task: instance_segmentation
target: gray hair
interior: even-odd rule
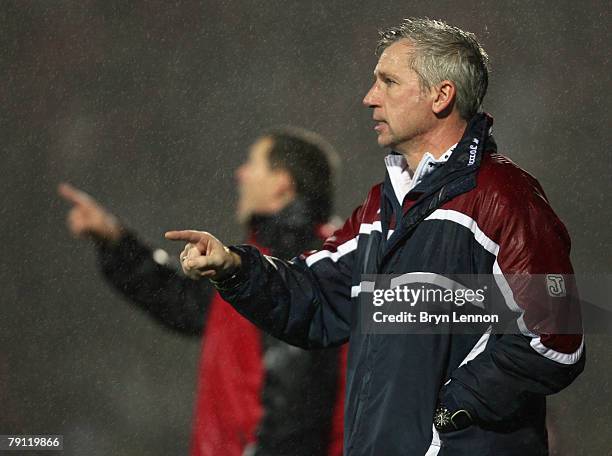
[[[418,74],[423,89],[428,89],[444,80],[451,80],[456,86],[456,105],[462,118],[469,120],[480,108],[488,86],[488,56],[476,39],[474,34],[449,25],[441,21],[424,18],[407,18],[398,26],[379,32],[380,38],[376,49],[377,55],[392,44],[403,39],[409,40],[414,49],[414,53],[410,57],[410,67]]]

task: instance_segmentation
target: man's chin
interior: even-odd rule
[[[377,141],[378,145],[382,148],[391,148],[394,146],[394,142],[388,136],[384,135],[379,135],[377,139]]]

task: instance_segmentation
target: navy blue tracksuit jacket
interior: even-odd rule
[[[345,455],[473,456],[486,455],[548,455],[545,422],[545,396],[560,391],[574,380],[584,368],[584,344],[580,329],[580,312],[569,259],[570,241],[566,229],[553,212],[537,180],[498,153],[489,131],[493,121],[487,114],[478,114],[469,122],[464,135],[445,164],[439,164],[406,194],[398,177],[403,157],[393,154],[386,159],[388,170],[385,182],[372,188],[363,204],[357,208],[341,229],[326,241],[321,251],[308,253],[287,262],[260,254],[256,249],[246,246],[231,247],[242,256],[243,267],[233,285],[221,293],[239,312],[276,337],[304,348],[322,348],[350,342],[345,409]],[[517,330],[509,333],[493,325],[471,334],[373,334],[362,330],[359,296],[372,290],[362,276],[370,274],[413,274],[425,272],[443,276],[462,274],[495,274],[496,291],[503,299],[506,314]],[[457,404],[471,413],[477,423],[460,431],[438,434],[432,424],[437,402]],[[546,287],[505,278],[515,274],[550,275],[563,282],[568,292],[561,295],[548,292]],[[556,332],[566,321],[578,322],[575,334]]]

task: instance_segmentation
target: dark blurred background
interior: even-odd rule
[[[0,1],[0,129],[2,136],[0,173],[2,238],[0,337],[0,433],[64,433],[66,455],[155,455],[186,454],[200,342],[169,333],[110,291],[97,272],[92,245],[70,239],[64,223],[67,207],[56,195],[56,185],[65,179],[91,193],[149,241],[177,254],[182,246],[162,240],[163,231],[174,228],[206,228],[228,242],[240,242],[243,233],[233,220],[233,171],[245,157],[245,149],[263,128],[279,124],[298,124],[323,134],[336,146],[342,158],[343,173],[337,189],[337,213],[344,217],[361,201],[369,187],[383,177],[382,151],[377,147],[369,112],[360,103],[371,82],[377,30],[395,24],[408,15],[441,18],[477,34],[492,58],[492,78],[484,108],[496,118],[494,132],[501,151],[537,177],[572,235],[574,264],[578,273],[612,271],[612,210],[607,202],[612,189],[612,168],[610,132],[610,18],[608,1],[475,1],[300,1],[175,1],[63,0],[47,1]],[[550,399],[560,455],[612,455],[611,336],[590,336],[586,372],[566,391]]]

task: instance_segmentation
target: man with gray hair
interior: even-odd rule
[[[543,456],[548,454],[545,424],[546,395],[558,392],[571,383],[584,368],[584,343],[569,251],[570,241],[565,227],[552,210],[538,181],[499,153],[491,135],[492,117],[479,111],[488,85],[487,55],[472,34],[439,21],[407,18],[403,23],[382,33],[378,48],[380,56],[374,71],[374,82],[363,101],[371,109],[379,145],[392,150],[385,160],[388,171],[384,182],[373,186],[365,200],[319,252],[308,252],[289,262],[265,255],[250,246],[225,246],[208,232],[178,231],[166,233],[168,239],[188,241],[181,256],[185,272],[210,278],[225,299],[243,315],[278,338],[305,348],[333,347],[350,340],[345,417],[345,455]],[[395,276],[395,285],[410,284],[422,287],[466,281],[462,286],[473,289],[483,275],[492,275],[485,305],[463,305],[461,317],[487,317],[476,313],[482,309],[500,316],[500,324],[451,322],[440,330],[433,325],[411,326],[401,320],[407,312],[386,315],[387,303],[373,311],[372,296],[386,279],[382,274]],[[455,316],[459,302],[442,308]],[[433,312],[437,307],[420,305],[420,310]]]

